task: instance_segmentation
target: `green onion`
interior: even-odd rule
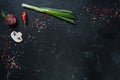
[[[71,23],[75,23],[74,18],[75,20],[75,18],[72,11],[63,9],[57,9],[44,7],[38,7],[30,5],[23,3],[22,2],[22,7],[23,7],[34,10],[44,13],[54,16],[63,20],[67,21]]]

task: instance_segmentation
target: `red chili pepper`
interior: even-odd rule
[[[23,11],[21,16],[23,21],[25,27],[27,24],[27,15],[26,11]]]

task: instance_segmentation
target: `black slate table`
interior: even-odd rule
[[[7,26],[4,20],[0,15],[0,80],[120,80],[120,1],[118,0],[61,0],[0,0],[0,9],[8,13],[12,13],[16,15],[18,22],[16,26]],[[49,7],[61,9],[66,9],[71,10],[74,12],[76,24],[71,24],[67,22],[58,19],[52,16],[48,15],[21,7],[22,3],[30,4],[35,6],[44,7]],[[23,36],[23,43],[18,43],[14,42],[10,36],[11,31],[18,31],[22,32]],[[23,23],[21,19],[21,14],[24,9],[28,15],[28,25],[25,27],[23,27]]]

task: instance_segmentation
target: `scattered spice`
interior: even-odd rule
[[[87,12],[82,14],[85,14],[89,17],[89,21],[90,23],[101,22],[107,23],[109,26],[112,26],[112,24],[110,20],[118,18],[120,18],[119,14],[120,16],[119,12],[120,14],[120,9],[116,8],[111,8],[107,7],[99,8],[95,5],[89,2],[85,8],[85,12]],[[83,16],[84,16],[85,15],[83,15]],[[109,21],[109,22],[108,23],[108,21]]]
[[[34,16],[33,21],[31,25],[32,28],[37,28],[37,32],[45,32],[43,31],[47,29],[47,25],[46,22],[43,21],[38,18],[35,18]]]
[[[0,36],[1,40],[2,38],[3,40],[2,44],[4,45],[1,45],[0,50],[1,51],[0,58],[1,62],[4,64],[4,68],[7,70],[6,75],[4,78],[6,80],[10,80],[11,75],[12,77],[13,72],[16,74],[15,72],[21,70],[21,66],[18,60],[24,52],[20,50],[16,50],[15,47],[16,49],[16,44],[13,44],[10,39],[10,36],[5,35],[1,35],[3,36]]]

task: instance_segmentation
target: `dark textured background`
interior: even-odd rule
[[[120,9],[120,0],[0,0],[0,10],[4,10],[7,13],[11,13],[15,14],[18,20],[17,25],[13,27],[7,26],[3,18],[0,15],[0,80],[120,80],[120,13],[119,15]],[[21,5],[23,2],[29,4],[37,6],[68,9],[73,11],[76,17],[76,25],[71,24],[51,16],[27,9],[22,8]],[[13,30],[23,32],[23,42],[19,44],[15,42],[11,39],[10,34]],[[21,20],[21,11],[26,10],[28,14],[28,26],[23,28],[23,24]],[[106,13],[102,12],[103,8],[109,9],[113,9],[111,13]],[[95,11],[95,5],[98,10],[99,8],[98,17]],[[11,62],[15,62],[18,67],[12,66]],[[2,55],[6,55],[8,57],[3,58]],[[38,20],[42,24],[38,24]],[[100,16],[104,14],[107,16]],[[89,9],[90,6],[90,11]]]

